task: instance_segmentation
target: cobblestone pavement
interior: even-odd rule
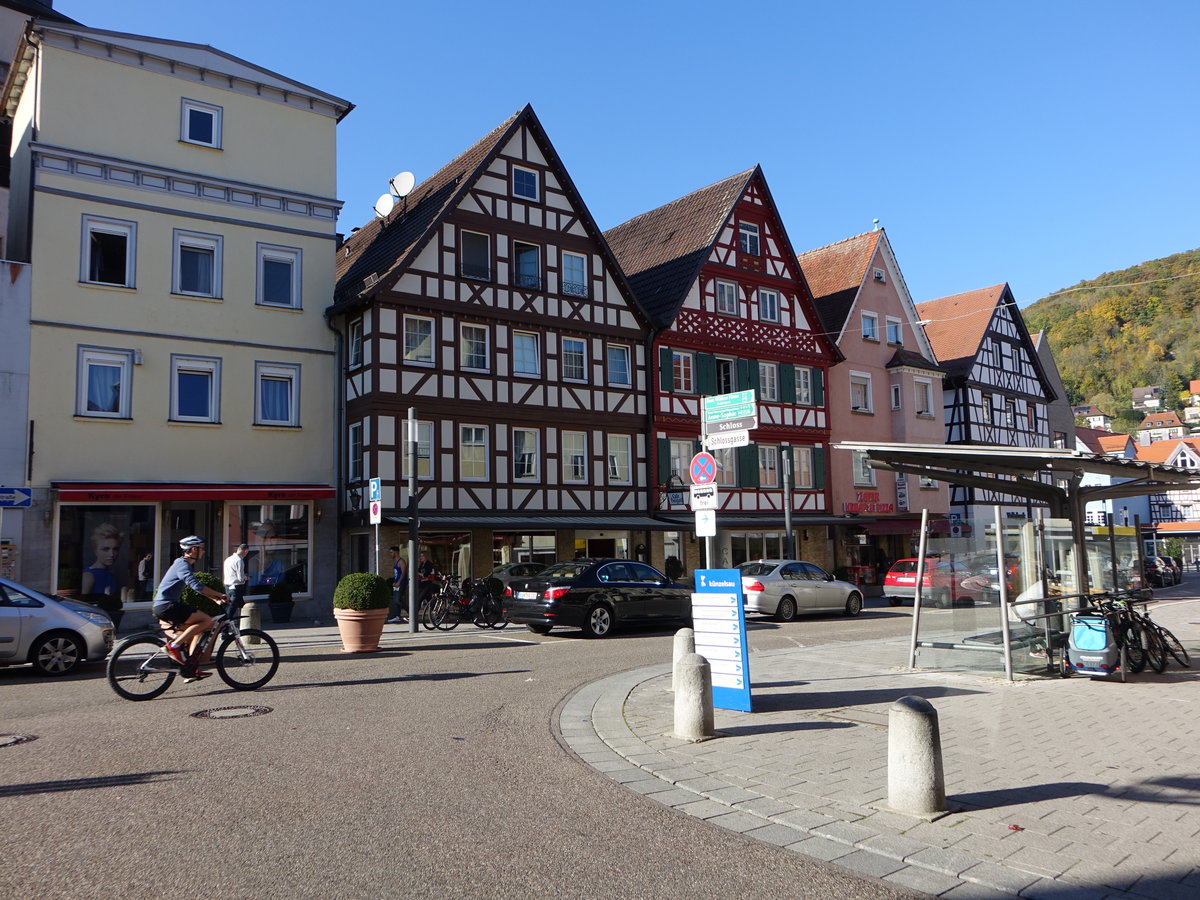
[[[1188,671],[1171,662],[1165,674],[1142,673],[1123,683],[1084,678],[1021,677],[1013,682],[985,675],[906,668],[908,642],[879,640],[750,654],[755,713],[716,710],[717,739],[693,744],[674,738],[670,662],[601,679],[575,693],[561,708],[559,728],[567,745],[585,761],[630,789],[677,810],[778,846],[941,897],[1116,898],[1193,898],[1200,895],[1200,666]],[[897,698],[923,696],[938,710],[949,815],[929,821],[888,811],[888,714]],[[1200,599],[1155,604],[1153,618],[1172,629],[1193,656],[1200,656]]]

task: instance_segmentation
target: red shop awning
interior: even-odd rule
[[[57,489],[59,502],[105,502],[110,503],[166,501],[172,500],[213,501],[244,500],[289,502],[335,497],[335,489],[328,485],[310,484],[180,483],[111,483],[89,482],[52,482],[52,487]]]

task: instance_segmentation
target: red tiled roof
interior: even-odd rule
[[[866,269],[877,248],[881,230],[875,230],[799,254],[797,258],[814,297],[819,298],[831,295],[840,291],[860,287],[866,276]]]
[[[1183,424],[1176,413],[1172,410],[1148,413],[1140,424],[1139,428],[1157,428],[1179,426]]]
[[[916,308],[921,320],[925,322],[925,331],[939,362],[945,366],[957,360],[973,360],[977,354],[987,329],[1006,289],[1006,283],[916,304]]]
[[[1102,433],[1098,440],[1103,453],[1108,454],[1113,454],[1119,452],[1123,452],[1132,439],[1128,434],[1110,434]]]
[[[1175,453],[1181,443],[1189,446],[1198,454],[1200,454],[1200,439],[1185,438],[1154,441],[1149,444],[1136,446],[1137,459],[1154,463],[1163,463]]]

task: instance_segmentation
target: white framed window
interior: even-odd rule
[[[512,478],[522,480],[535,480],[538,476],[538,469],[539,433],[536,429],[517,428],[512,430]]]
[[[608,381],[610,385],[628,387],[632,385],[630,362],[630,347],[623,345],[611,344],[607,346]]]
[[[281,426],[299,426],[300,365],[293,364],[256,362],[255,368],[256,396],[255,424]]]
[[[80,346],[77,351],[77,382],[76,415],[88,417],[109,418],[131,418],[131,378],[134,355],[132,351]]]
[[[779,295],[777,291],[762,289],[758,289],[759,318],[761,321],[774,322],[779,322]]]
[[[587,297],[589,279],[587,257],[581,254],[565,251],[562,255],[561,292],[565,295],[577,297]]]
[[[363,480],[364,464],[364,433],[362,421],[348,425],[347,470],[347,481],[352,484]]]
[[[171,397],[170,420],[182,422],[202,422],[215,423],[220,421],[220,377],[221,359],[171,354]]]
[[[850,372],[850,396],[852,409],[857,412],[873,412],[871,381],[871,375],[867,373]]]
[[[779,450],[778,446],[758,444],[759,468],[759,488],[768,488],[779,487]]]
[[[540,195],[539,188],[539,177],[536,171],[514,165],[512,173],[512,196],[538,201]]]
[[[737,455],[736,448],[719,448],[711,451],[716,461],[717,473],[716,482],[719,486],[728,487],[738,487]]]
[[[717,357],[715,361],[717,394],[723,394],[732,392],[737,389],[737,370],[736,359]]]
[[[583,340],[574,338],[562,338],[562,377],[567,380],[582,381],[586,380],[586,345]]]
[[[861,315],[861,322],[862,336],[864,340],[875,341],[879,340],[878,318],[877,314],[864,312]]]
[[[434,363],[433,350],[433,320],[427,318],[405,315],[403,321],[404,343],[404,361],[411,363],[430,364]]]
[[[672,382],[674,392],[695,393],[694,366],[694,359],[692,353],[681,351],[672,351]]]
[[[608,438],[608,474],[610,483],[631,484],[631,455],[632,439],[629,435],[611,434]]]
[[[513,242],[513,269],[512,274],[513,284],[519,287],[536,290],[540,290],[542,286],[540,255],[540,248],[536,245],[520,242]]]
[[[693,442],[689,440],[670,440],[670,475],[672,479],[677,478],[685,485],[689,483],[690,479],[689,468],[691,459],[694,454]]]
[[[895,345],[903,345],[903,328],[901,319],[892,317],[886,317],[885,322],[887,343]]]
[[[812,405],[813,401],[813,387],[812,370],[808,367],[798,366],[795,368],[796,394],[796,403],[799,405]]]
[[[220,235],[205,234],[175,229],[173,233],[173,293],[188,296],[219,298],[221,294],[223,239]]]
[[[459,472],[461,480],[472,481],[482,481],[488,478],[488,434],[486,426],[476,425],[461,425],[459,429]]]
[[[562,477],[565,483],[583,483],[587,481],[587,435],[583,432],[562,432]]]
[[[348,368],[355,368],[361,366],[364,360],[363,353],[364,348],[363,333],[363,320],[359,318],[350,322],[348,330],[347,347]]]
[[[489,333],[487,328],[483,326],[465,324],[460,327],[460,364],[463,369],[485,371],[489,370]]]
[[[737,315],[739,311],[738,290],[736,283],[724,281],[716,281],[716,309],[718,313]]]
[[[814,485],[813,462],[813,452],[811,447],[792,447],[793,461],[793,487],[797,489],[811,489]]]
[[[759,227],[755,224],[744,222],[739,222],[739,251],[748,255],[759,255],[760,250],[759,245]]]
[[[890,384],[891,409],[898,410],[902,408],[902,386],[898,384]]]
[[[433,423],[428,421],[416,420],[417,440],[417,477],[421,480],[429,480],[433,478],[432,457]],[[403,460],[402,465],[402,477],[408,479],[410,472],[408,438],[408,423],[405,419],[404,426],[404,446],[399,449]]]
[[[933,403],[932,382],[921,379],[916,379],[914,383],[915,393],[916,409],[917,415],[926,416],[933,416]]]
[[[80,278],[82,282],[133,288],[135,283],[136,243],[137,223],[84,214],[82,218],[82,232]]]
[[[759,399],[765,401],[779,401],[778,376],[778,367],[776,363],[759,362]]]
[[[257,304],[294,309],[301,309],[301,272],[302,250],[294,248],[257,243]]]
[[[492,276],[491,271],[491,260],[490,239],[488,235],[464,230],[460,234],[460,273],[463,277],[478,280],[490,281]]]
[[[853,451],[853,468],[854,484],[860,486],[874,486],[876,483],[875,470],[868,465],[869,455],[863,451]]]
[[[512,366],[514,374],[529,376],[540,376],[540,363],[539,340],[537,333],[521,332],[513,332]]]
[[[220,149],[222,145],[222,124],[223,112],[222,107],[194,100],[182,98],[181,105],[180,141]]]

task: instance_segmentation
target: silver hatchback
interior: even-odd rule
[[[114,627],[108,616],[98,608],[77,600],[49,596],[0,577],[0,666],[31,664],[39,674],[59,677],[73,671],[81,662],[104,660],[113,645]]]
[[[780,621],[791,621],[799,613],[838,611],[847,616],[857,616],[863,608],[863,595],[855,585],[836,579],[822,568],[812,563],[794,560],[759,560],[742,563],[738,568],[742,577],[745,611],[773,616]]]

